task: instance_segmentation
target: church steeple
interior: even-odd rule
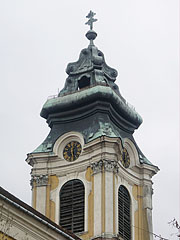
[[[78,111],[83,107],[83,115],[98,108],[102,108],[102,104],[100,102],[96,105],[97,101],[101,101],[105,105],[109,104],[111,108],[104,106],[104,111],[107,112],[106,117],[111,117],[111,120],[105,119],[105,116],[101,114],[101,120],[97,120],[95,124],[86,126],[85,122],[76,125],[74,130],[80,131],[83,135],[86,143],[92,140],[97,136],[100,136],[102,132],[110,137],[114,136],[123,138],[124,135],[132,134],[139,126],[142,122],[142,118],[126,101],[120,94],[119,88],[115,82],[118,75],[118,71],[110,67],[106,64],[104,54],[91,42],[96,34],[93,30],[89,30],[87,33],[90,42],[89,46],[81,51],[78,61],[68,64],[66,69],[67,77],[64,88],[60,91],[57,98],[49,99],[47,101],[44,105],[40,115],[46,119],[53,132],[53,122],[57,120],[55,116],[58,114],[59,121],[61,115],[65,122],[62,123],[74,121],[79,117]],[[53,146],[56,138],[63,134],[59,132],[65,129],[60,127],[56,133],[51,133],[45,141],[40,147],[47,151],[45,148],[46,142],[49,146]],[[92,24],[94,14],[91,10],[87,17],[91,17],[87,23]],[[64,114],[70,110],[75,112],[72,114]],[[89,114],[86,121],[89,122]],[[69,125],[70,129],[71,131],[72,124]],[[140,155],[146,160],[143,154]],[[94,122],[95,120],[90,120],[90,122]],[[112,111],[113,108],[116,111]],[[39,151],[39,147],[38,149],[35,151]]]
[[[91,87],[96,85],[100,85],[104,86],[106,85],[111,86],[116,93],[120,95],[118,88],[118,86],[114,83],[118,74],[115,69],[108,66],[105,61],[104,54],[94,45],[93,40],[95,40],[97,33],[93,29],[93,22],[97,21],[97,19],[94,19],[95,14],[91,10],[86,17],[90,19],[85,23],[90,25],[90,29],[86,34],[86,36],[90,42],[89,46],[81,51],[78,61],[73,63],[69,63],[66,69],[66,72],[69,76],[66,81],[64,89],[60,92],[59,96],[63,96],[65,94],[71,93],[75,91],[79,90],[85,87]]]
[[[117,71],[106,64],[104,54],[95,46],[93,41],[97,35],[93,28],[93,23],[97,20],[91,10],[87,16],[90,29],[85,36],[90,40],[89,46],[81,51],[78,61],[68,64],[66,69],[67,77],[64,87],[55,98],[48,99],[41,110],[41,116],[46,119],[51,131],[42,144],[34,151],[28,155],[27,162],[32,166],[31,181],[33,196],[32,206],[63,227],[78,234],[83,239],[105,238],[131,240],[143,240],[152,239],[149,232],[152,232],[152,221],[151,217],[152,205],[152,177],[159,170],[144,155],[138,146],[133,136],[134,131],[139,127],[142,122],[141,116],[127,102],[122,96],[115,82],[118,75]]]

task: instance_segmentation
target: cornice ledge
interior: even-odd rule
[[[119,239],[118,236],[118,235],[110,233],[102,233],[101,235],[97,235],[91,238],[90,239],[90,240],[101,239]]]
[[[160,170],[157,166],[153,165],[149,165],[149,164],[144,163],[140,165],[139,165],[141,173],[143,172],[143,173],[147,174],[151,177],[153,177],[156,173],[157,175],[158,170],[159,172]]]
[[[37,160],[48,160],[50,158],[54,158],[52,159],[59,157],[53,153],[55,152],[50,152],[46,153],[42,152],[44,153],[29,153],[27,154],[27,158],[25,160],[28,164],[32,166],[36,163],[37,163]]]

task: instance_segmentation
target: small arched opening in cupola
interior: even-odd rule
[[[90,86],[90,77],[84,76],[82,76],[78,82],[78,89],[80,89]]]

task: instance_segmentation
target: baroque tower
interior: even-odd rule
[[[158,172],[158,167],[154,166],[144,155],[136,143],[133,134],[142,122],[142,118],[126,101],[121,95],[115,82],[118,75],[117,71],[106,64],[104,54],[93,44],[97,34],[93,29],[93,24],[96,20],[92,11],[87,16],[90,29],[85,35],[90,42],[88,47],[81,51],[78,61],[68,64],[66,71],[68,75],[64,87],[57,96],[47,100],[43,107],[40,116],[45,118],[50,128],[50,132],[42,144],[33,152],[28,154],[26,161],[32,166],[31,176],[32,194],[32,206],[37,210],[65,228],[75,233],[85,240],[98,238],[128,240],[153,240],[151,235],[152,229],[152,176]]]

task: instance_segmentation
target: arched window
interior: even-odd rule
[[[67,182],[63,185],[60,191],[60,219],[59,224],[66,229],[71,231],[75,233],[84,231],[84,202],[85,194],[84,185],[81,180],[75,179]]]
[[[130,196],[128,191],[125,187],[121,185],[119,188],[118,193],[118,229],[120,237],[122,237],[123,240],[131,240],[131,205]]]

